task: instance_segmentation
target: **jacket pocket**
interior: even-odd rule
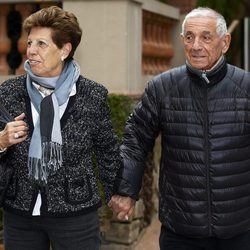
[[[17,194],[17,185],[18,187],[17,183],[18,183],[16,175],[13,175],[9,182],[8,187],[5,194],[5,198],[7,199],[14,200],[16,198]]]
[[[86,202],[92,199],[92,191],[89,179],[86,178],[82,176],[70,180],[72,179],[65,179],[65,189],[66,201],[71,204],[78,204]]]

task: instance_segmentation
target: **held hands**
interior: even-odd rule
[[[28,134],[28,126],[23,120],[25,116],[25,115],[23,112],[22,114],[16,117],[15,117],[14,121],[7,123],[4,129],[0,133],[0,149],[4,149],[9,147],[15,144],[17,144],[23,141],[27,138]]]
[[[136,201],[129,197],[126,197],[118,195],[114,195],[109,202],[108,205],[113,211],[114,216],[119,220],[128,220],[129,216],[131,216],[134,210],[135,205]]]

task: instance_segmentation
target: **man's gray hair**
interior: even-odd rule
[[[227,27],[225,19],[223,16],[214,10],[210,8],[206,7],[199,7],[194,9],[186,15],[184,20],[182,24],[182,33],[180,34],[184,35],[185,30],[185,26],[186,22],[189,18],[198,17],[208,17],[216,19],[217,23],[217,27],[216,29],[217,33],[220,37],[224,36],[227,32]]]

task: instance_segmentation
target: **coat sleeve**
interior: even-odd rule
[[[129,196],[134,199],[138,200],[141,187],[142,179],[144,171],[145,162],[148,152],[152,151],[154,146],[155,140],[159,132],[159,101],[157,101],[157,95],[154,82],[152,80],[148,85],[140,101],[135,108],[133,112],[127,121],[125,128],[123,142],[120,149],[121,150],[122,164],[123,165],[119,173],[115,187],[116,193],[125,196]]]
[[[99,89],[98,94],[96,105],[96,119],[95,124],[96,128],[93,130],[95,131],[93,139],[95,156],[99,178],[104,190],[106,202],[108,202],[113,194],[114,184],[118,171],[121,166],[121,159],[119,151],[119,145],[115,134],[112,125],[110,115],[110,109],[107,102],[107,90],[103,87]]]

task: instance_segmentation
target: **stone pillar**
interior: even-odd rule
[[[173,23],[172,19],[144,10],[143,13],[143,37],[142,41],[143,47],[142,52],[143,58],[142,63],[143,73],[146,75],[155,75],[160,73],[166,70],[170,67],[170,62],[174,54],[174,51],[172,41],[172,36],[170,36],[170,32],[172,29]]]
[[[78,18],[83,31],[83,36],[82,41],[76,52],[75,58],[81,66],[81,73],[87,77],[103,84],[108,88],[109,92],[124,94],[140,94],[144,88],[141,77],[141,56],[142,47],[141,43],[142,37],[142,2],[139,0],[84,0],[80,1],[76,0],[65,0],[63,3],[63,9],[73,12]]]

